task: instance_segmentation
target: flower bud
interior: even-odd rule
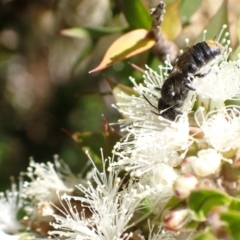
[[[178,167],[182,162],[182,158],[179,157],[179,158],[176,157],[174,158],[175,157],[171,158],[168,162],[171,167]]]
[[[185,174],[177,178],[173,185],[173,190],[175,194],[176,197],[183,199],[188,197],[193,189],[195,188],[198,183],[198,179],[194,176],[190,174]]]
[[[189,173],[194,173],[193,168],[192,170],[191,162],[192,160],[198,158],[195,156],[189,156],[191,157],[186,157],[183,161],[181,165],[181,167],[182,173],[186,173],[191,174]]]
[[[189,210],[187,209],[179,209],[181,210],[170,211],[166,211],[168,212],[164,213],[163,222],[165,228],[172,231],[177,231],[179,230],[192,219],[190,219]]]
[[[198,158],[192,159],[191,164],[192,167],[196,175],[201,176],[199,177],[204,177],[217,173],[218,169],[219,170],[221,163],[221,154],[217,153],[216,150],[212,149],[208,149],[206,150],[202,150],[198,152]]]

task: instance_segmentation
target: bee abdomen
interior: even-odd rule
[[[213,40],[208,40],[196,44],[193,46],[186,49],[184,53],[180,56],[176,64],[175,69],[182,72],[194,74],[197,73],[201,72],[201,68],[207,68],[211,66],[217,56],[219,56],[223,51],[224,47],[220,44],[217,42]]]
[[[221,54],[223,49],[222,49],[223,47],[218,43],[212,40],[207,40],[209,41],[202,42],[195,45],[195,46],[199,45],[200,48],[206,63],[210,61],[216,57],[217,56]]]
[[[202,50],[202,46],[199,44],[195,45],[194,44],[191,54],[191,58],[188,64],[188,70],[190,73],[194,73],[206,63],[205,57]]]

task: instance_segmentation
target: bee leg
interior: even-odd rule
[[[153,111],[150,111],[153,113],[158,116],[162,116],[161,115],[160,113],[157,113]]]
[[[204,77],[211,72],[211,68],[210,68],[207,70],[208,71],[203,73],[197,74],[195,76],[200,78]]]
[[[190,90],[195,91],[196,89],[194,87],[193,88],[191,84],[187,83],[184,84],[187,89]]]
[[[186,78],[184,80],[184,86],[189,90],[195,91],[196,89],[193,87],[192,87],[191,83],[193,79],[191,76],[190,79]]]
[[[157,110],[159,109],[151,103],[147,97],[143,94],[142,95],[144,98],[149,104],[151,106]],[[156,114],[156,113],[155,112],[155,114]]]

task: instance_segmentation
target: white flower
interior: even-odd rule
[[[210,112],[205,117],[202,108],[199,108],[195,115],[196,121],[203,132],[204,133],[204,137],[206,141],[209,145],[215,149],[220,152],[224,152],[240,147],[240,107],[236,106],[228,106],[219,110]],[[240,83],[240,77],[239,80]]]
[[[120,121],[122,131],[127,132],[123,140],[115,145],[114,154],[119,157],[117,162],[113,162],[110,167],[114,170],[123,168],[127,171],[131,173],[131,176],[139,178],[139,182],[142,186],[144,192],[148,197],[154,210],[158,211],[162,209],[160,202],[164,203],[173,195],[172,186],[179,174],[174,168],[179,166],[184,158],[189,146],[192,144],[192,139],[189,135],[189,124],[186,115],[179,118],[177,122],[173,122],[152,113],[153,108],[143,97],[131,96],[122,93],[121,95],[123,102],[118,103],[119,110],[128,118]],[[142,93],[153,103],[157,103],[155,98],[159,98],[159,93],[153,87],[161,86],[167,70],[169,66],[161,69],[160,75],[150,69],[146,72],[145,79],[146,86],[141,85],[137,85],[133,79],[131,79],[135,86],[134,90],[141,95]]]
[[[239,96],[240,92],[240,73],[239,69],[240,65],[240,58],[235,61],[227,61],[227,59],[223,59],[218,66],[216,63],[212,68],[211,72],[203,78],[194,78],[193,85],[196,89],[196,93],[203,98],[210,98],[214,100],[220,100],[224,102],[225,100],[235,98],[233,97]]]
[[[196,91],[198,98],[198,105],[204,107],[208,112],[225,107],[225,101],[230,99],[239,98],[240,94],[240,70],[239,72],[240,66],[240,57],[234,61],[228,61],[229,54],[232,50],[229,47],[230,42],[228,40],[225,48],[226,48],[220,59],[219,64],[216,64],[212,67],[211,72],[204,77],[200,78],[195,78],[192,84],[195,89],[196,87]]]
[[[162,210],[163,204],[159,204],[159,202],[165,203],[172,195],[172,185],[178,176],[178,174],[174,167],[179,166],[184,158],[186,151],[191,142],[188,133],[188,126],[185,121],[180,121],[160,131],[154,129],[148,128],[147,129],[143,128],[141,133],[136,133],[134,138],[130,139],[126,138],[123,142],[120,142],[116,145],[115,154],[119,156],[119,160],[111,164],[111,168],[115,169],[124,167],[125,170],[131,172],[131,176],[140,177],[139,182],[144,188],[147,195],[148,191],[148,198],[155,212],[156,211]]]
[[[217,172],[220,168],[222,156],[213,149],[205,149],[207,150],[202,150],[197,153],[198,157],[192,158],[191,160],[191,164],[192,168],[197,176],[204,177],[217,173]]]
[[[172,186],[174,182],[178,177],[178,173],[170,166],[166,164],[162,163],[155,165],[155,167],[151,169],[151,170],[144,174],[143,174],[139,180],[139,184],[141,184],[142,188],[142,194],[144,193],[147,198],[149,201],[153,211],[157,213],[159,213],[162,209],[167,201],[173,195],[173,191]]]
[[[107,240],[111,239],[115,240],[126,239],[130,238],[131,234],[125,233],[129,226],[128,224],[134,213],[139,206],[142,199],[138,197],[137,190],[130,184],[126,189],[122,190],[120,189],[122,182],[118,176],[118,172],[107,172],[105,163],[103,159],[103,172],[99,172],[95,166],[95,172],[93,178],[95,183],[93,184],[89,182],[88,188],[82,185],[77,186],[84,195],[84,197],[62,195],[62,202],[68,205],[63,212],[64,216],[54,215],[56,221],[52,224],[56,230],[52,231],[51,234],[69,237],[66,239],[101,240]],[[82,205],[85,210],[90,210],[91,216],[87,217],[85,214],[84,209],[80,214],[71,203],[72,199]],[[114,160],[108,159],[111,163]]]
[[[1,231],[0,232],[0,239],[7,240],[21,240],[21,236],[19,235],[14,235],[6,234],[5,232]]]
[[[21,229],[23,229],[23,225],[18,221],[17,216],[19,210],[22,206],[22,202],[20,197],[20,193],[17,189],[16,185],[12,183],[12,186],[11,191],[6,191],[6,193],[0,193],[0,232],[2,231],[4,233],[1,233],[2,235],[5,233],[16,234]],[[20,187],[21,187],[21,182],[19,183]],[[17,239],[19,238],[14,238]]]
[[[155,226],[150,226],[150,224],[148,224],[149,226],[149,235],[147,239],[150,240],[174,240],[178,239],[173,235],[175,235],[174,232],[168,231],[169,230],[164,230],[164,229],[160,227],[156,230],[155,231]]]
[[[33,202],[37,204],[40,202],[50,201],[54,202],[58,198],[55,191],[66,192],[71,192],[73,189],[75,184],[79,183],[80,180],[75,176],[73,175],[68,166],[63,163],[59,161],[58,156],[55,156],[55,164],[48,162],[47,164],[41,163],[36,163],[31,159],[28,170],[24,175],[30,178],[31,181],[25,181],[24,183],[23,194],[25,198],[31,198]]]
[[[191,143],[189,136],[189,130],[188,123],[184,117],[183,120],[176,123],[174,121],[170,126],[163,129],[158,130],[157,126],[153,121],[151,125],[147,125],[140,129],[137,127],[133,126],[129,133],[122,142],[117,143],[115,147],[114,153],[119,157],[119,161],[112,164],[112,167],[120,166],[125,167],[125,171],[131,171],[131,175],[139,176],[150,171],[162,162],[173,167],[179,166],[182,160],[185,155],[186,151]]]

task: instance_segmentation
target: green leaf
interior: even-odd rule
[[[141,207],[142,205],[141,210],[142,211],[145,213],[148,213],[152,211],[152,205],[149,201],[149,199],[143,199],[142,203],[141,201]]]
[[[231,200],[231,202],[229,206],[229,209],[232,210],[239,211],[240,213],[240,199],[236,198],[233,197]]]
[[[224,158],[229,158],[229,159],[234,157],[236,155],[237,149],[232,149],[230,150],[222,153],[222,154]],[[231,167],[232,170],[234,168],[230,165],[232,164],[228,165]]]
[[[150,14],[150,12],[143,2],[142,0],[124,0],[122,1],[123,7],[123,11],[127,21],[132,29],[144,28],[149,30],[151,27],[152,20]]]
[[[230,211],[228,212],[221,213],[220,219],[228,224],[228,228],[230,231],[231,239],[235,240],[239,240],[240,238],[240,233],[239,229],[240,225],[240,212]]]
[[[79,53],[79,55],[76,60],[73,64],[71,71],[71,76],[72,78],[76,70],[79,65],[85,58],[86,57],[89,55],[95,46],[92,42],[93,41],[89,41],[87,46]]]
[[[119,61],[126,59],[145,51],[151,48],[155,44],[155,40],[152,34],[148,31],[144,29],[138,29],[127,33],[116,39],[108,49],[103,58],[100,64],[95,68],[88,73],[91,73],[96,72],[108,67]]]
[[[60,33],[65,36],[77,38],[83,39],[84,38],[98,38],[106,35],[123,32],[126,28],[119,27],[113,28],[105,27],[93,28],[88,27],[84,28],[72,28],[61,30]]]
[[[226,205],[230,204],[231,200],[229,196],[219,191],[210,189],[205,189],[207,190],[200,190],[192,192],[189,198],[188,204],[190,209],[192,210],[193,215],[193,219],[197,221],[205,221],[208,213],[213,207],[219,206]]]
[[[173,208],[177,206],[179,206],[179,204],[181,204],[184,200],[178,198],[174,196],[172,197],[171,198],[167,203],[164,208],[164,209]]]
[[[94,161],[96,164],[100,164],[102,162],[100,156],[100,148],[102,148],[104,153],[104,156],[111,156],[113,147],[116,143],[118,141],[119,141],[122,136],[111,127],[107,121],[105,117],[103,117],[104,128],[104,132],[97,133],[95,132],[76,132],[71,135],[72,139],[80,146],[81,150],[85,152],[88,151],[91,157]]]
[[[181,1],[180,2],[180,13],[182,17],[183,22],[188,22],[190,17],[191,17],[193,13],[197,10],[202,2],[202,0],[195,0],[194,2],[191,0],[183,0]]]
[[[72,134],[72,138],[80,147],[84,152],[88,151],[91,157],[96,164],[101,164],[102,162],[100,156],[100,148],[104,148],[102,147],[105,146],[105,138],[104,133],[100,133],[84,132],[76,132]]]
[[[117,83],[113,81],[109,78],[106,76],[103,77],[106,79],[110,86],[112,90],[114,98],[115,98],[116,102],[124,102],[124,101],[128,102],[127,100],[122,98],[122,97],[118,95],[123,92],[124,94],[125,92],[125,94],[130,96],[131,95],[139,96],[139,94],[133,90],[133,88],[128,87],[124,85]]]
[[[192,240],[217,240],[217,239],[211,232],[207,231],[203,232],[194,237]]]
[[[198,143],[196,142],[194,142],[189,146],[188,151],[186,155],[186,157],[192,156],[196,155],[199,149]]]

